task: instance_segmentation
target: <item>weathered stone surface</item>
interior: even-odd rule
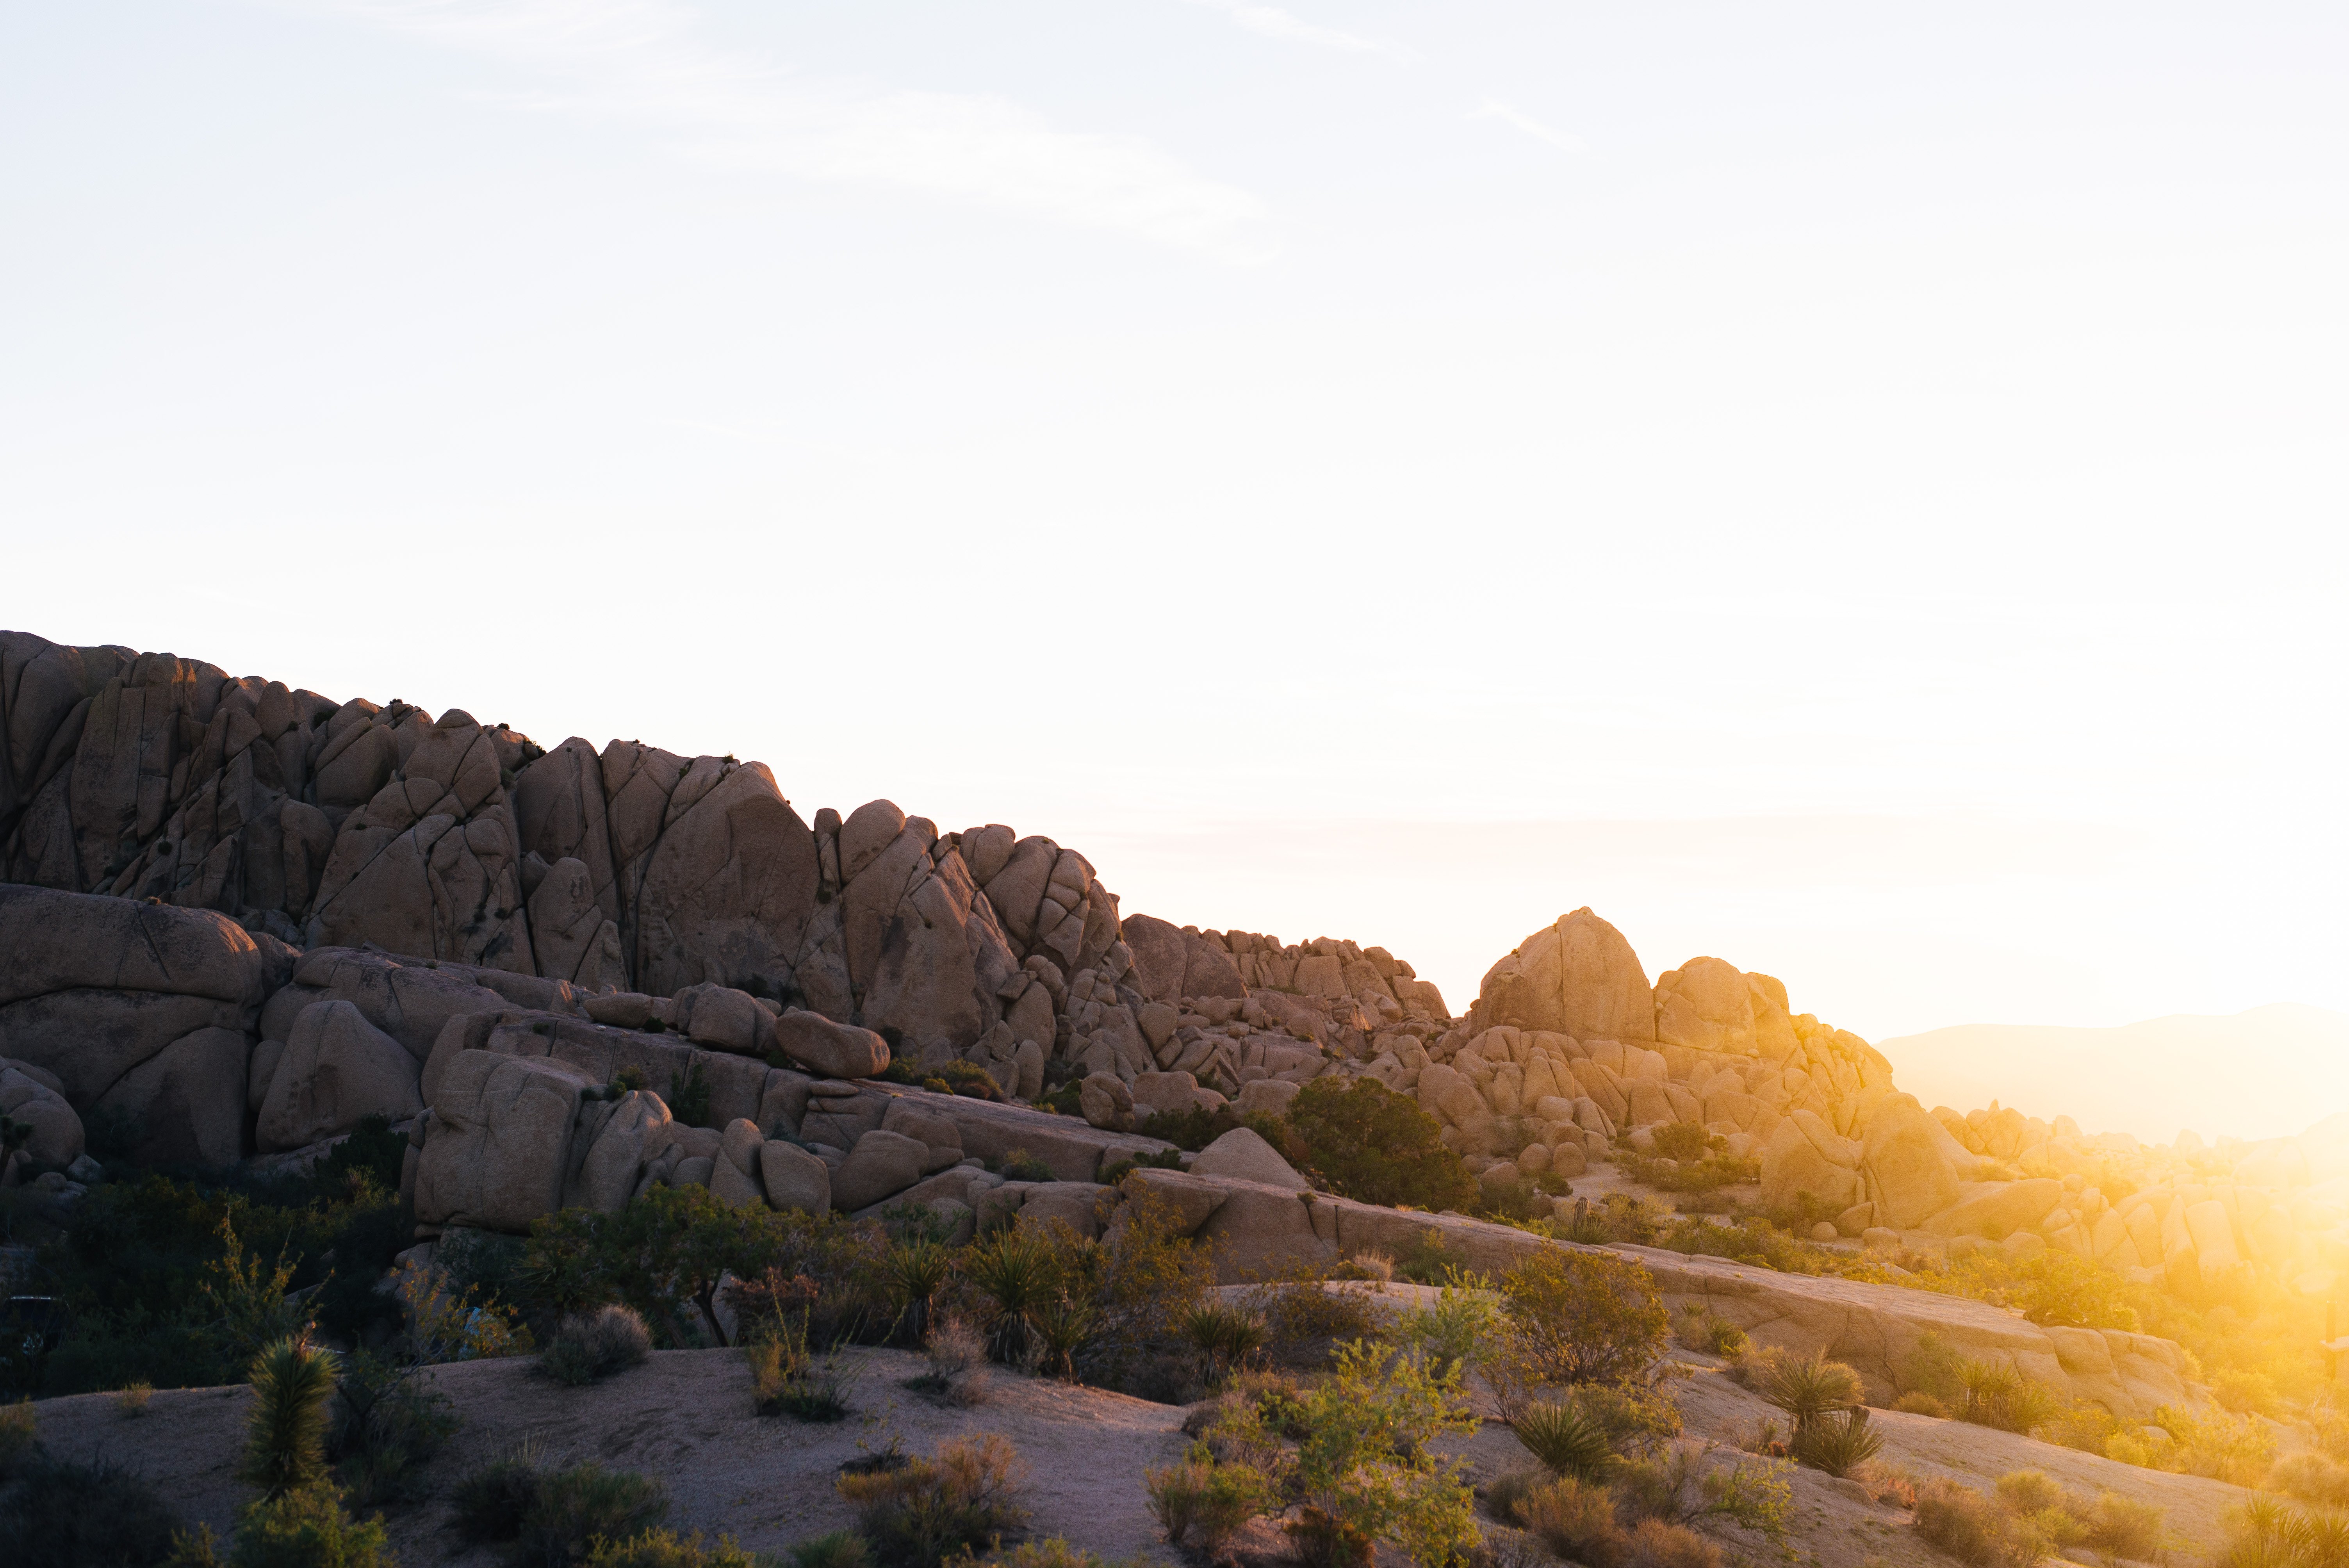
[[[694,1042],[733,1053],[763,1056],[775,1047],[775,1020],[746,992],[720,985],[705,984],[686,988],[671,1000],[677,1026]]]
[[[84,1151],[85,1133],[82,1121],[65,1097],[53,1075],[23,1063],[0,1059],[0,1114],[32,1130],[22,1150],[29,1158],[57,1168],[68,1165]]]
[[[1940,1236],[1973,1235],[1997,1240],[2041,1222],[2063,1198],[2063,1185],[2057,1179],[2043,1178],[2007,1182],[1961,1183],[1960,1202],[1924,1221],[1924,1228]]]
[[[787,1141],[770,1140],[761,1146],[761,1163],[763,1186],[770,1205],[780,1210],[793,1210],[819,1215],[828,1212],[831,1206],[831,1171],[824,1161],[801,1146]]]
[[[1779,1124],[1765,1145],[1762,1168],[1762,1194],[1766,1204],[1792,1206],[1806,1192],[1829,1210],[1839,1212],[1858,1200],[1857,1148],[1851,1140],[1841,1138],[1810,1111],[1798,1109]]]
[[[1299,1083],[1274,1078],[1264,1078],[1242,1085],[1234,1101],[1235,1109],[1242,1115],[1284,1115],[1302,1087]]]
[[[216,913],[0,883],[0,1054],[56,1073],[70,1104],[88,1109],[128,1072],[179,1039],[207,1026],[249,1031],[265,996],[287,978],[293,955],[282,944],[254,936]]]
[[[1505,1023],[1585,1038],[1644,1041],[1656,1037],[1653,994],[1636,956],[1618,930],[1585,907],[1535,934],[1488,972],[1469,1018],[1476,1028]]]
[[[1091,1239],[1100,1235],[1114,1190],[1091,1182],[1053,1182],[1037,1184],[1030,1190],[1016,1216],[1016,1227],[1021,1230],[1046,1230],[1063,1223],[1081,1237]]]
[[[730,1120],[724,1130],[709,1183],[713,1195],[730,1207],[745,1207],[765,1202],[761,1164],[764,1141],[756,1124],[746,1118]]]
[[[333,999],[312,1004],[297,1018],[256,1122],[256,1140],[264,1151],[296,1149],[353,1130],[365,1116],[379,1113],[402,1122],[421,1110],[419,1063],[395,1039],[369,1024],[355,1004]]]
[[[671,1142],[672,1119],[667,1107],[655,1093],[637,1089],[625,1094],[614,1104],[583,1150],[574,1137],[579,1164],[567,1181],[564,1204],[616,1212],[638,1189],[645,1168]]]
[[[137,1129],[140,1157],[150,1163],[222,1166],[243,1158],[249,1037],[238,1030],[210,1026],[186,1035],[123,1076],[98,1102],[97,1109],[127,1118]],[[412,1063],[393,1046],[402,1066],[411,1070],[407,1115],[421,1108],[412,1090]]]
[[[1197,1231],[1195,1238],[1210,1251],[1219,1281],[1229,1283],[1277,1276],[1298,1262],[1319,1265],[1336,1260],[1339,1247],[1316,1231],[1310,1203],[1296,1191],[1226,1178],[1225,1200]]]
[[[822,1015],[797,1008],[786,1009],[774,1022],[774,1037],[781,1053],[822,1077],[835,1078],[859,1078],[875,1076],[888,1066],[889,1051],[886,1043],[874,1031],[832,1021]]]
[[[1222,1177],[1293,1191],[1309,1190],[1309,1185],[1270,1144],[1250,1128],[1236,1128],[1216,1139],[1194,1158],[1190,1169],[1193,1174],[1204,1177]]]
[[[860,1137],[832,1182],[832,1202],[839,1208],[851,1211],[864,1208],[914,1185],[927,1172],[930,1147],[915,1138],[877,1129]]]
[[[515,1233],[525,1233],[533,1219],[560,1206],[569,1166],[570,1140],[582,1090],[595,1086],[585,1073],[551,1058],[467,1050],[450,1064],[433,1102],[418,1167],[415,1202],[419,1222],[468,1225]]]
[[[1867,1126],[1861,1160],[1875,1192],[1873,1222],[1905,1230],[1955,1204],[1961,1196],[1958,1178],[1933,1134],[1940,1127],[1909,1095],[1895,1095],[1879,1106]]]

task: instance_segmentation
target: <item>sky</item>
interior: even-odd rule
[[[2336,6],[1443,4],[1131,0],[752,5],[636,0],[128,0],[0,9],[0,625],[173,652],[326,692],[463,707],[552,742],[572,733],[764,759],[803,813],[885,795],[950,829],[999,820],[1083,850],[1125,906],[1191,924],[1383,944],[1465,1008],[1485,969],[1535,928],[1587,903],[1624,929],[1651,974],[1703,953],[1785,979],[1796,1006],[1873,1038],[1981,1021],[2085,1026],[2343,997],[2344,371],[2349,361],[2349,15]]]

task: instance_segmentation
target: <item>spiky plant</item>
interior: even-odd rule
[[[1826,1359],[1823,1354],[1816,1353],[1806,1358],[1782,1357],[1767,1367],[1760,1381],[1761,1395],[1789,1416],[1797,1433],[1831,1412],[1860,1406],[1864,1392],[1857,1373],[1847,1365]]]
[[[1200,1353],[1211,1377],[1228,1372],[1266,1343],[1268,1330],[1260,1317],[1236,1305],[1209,1300],[1194,1306],[1181,1315],[1176,1326],[1184,1337]]]
[[[1017,1231],[1006,1231],[968,1258],[962,1268],[975,1287],[987,1297],[992,1311],[989,1327],[990,1350],[997,1359],[1011,1364],[1025,1363],[1035,1352],[1036,1319],[1058,1296],[1059,1271],[1050,1247],[1037,1238]]]
[[[952,1273],[953,1254],[948,1248],[936,1242],[920,1241],[891,1248],[883,1264],[884,1276],[894,1296],[906,1314],[906,1330],[918,1344],[928,1335],[936,1300]]]
[[[1570,1400],[1559,1403],[1539,1402],[1526,1406],[1509,1424],[1519,1443],[1552,1473],[1587,1483],[1602,1483],[1624,1461],[1614,1452],[1609,1429]]]
[[[335,1386],[336,1360],[332,1354],[297,1336],[279,1340],[262,1350],[248,1371],[254,1401],[247,1421],[247,1444],[237,1478],[262,1490],[266,1502],[325,1477],[325,1448],[328,1421],[327,1403]]]
[[[1884,1437],[1872,1427],[1867,1406],[1851,1407],[1840,1418],[1825,1415],[1795,1429],[1788,1449],[1796,1460],[1840,1479],[1880,1451]]]

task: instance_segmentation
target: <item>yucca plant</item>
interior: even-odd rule
[[[1551,1473],[1588,1483],[1601,1483],[1625,1461],[1613,1449],[1609,1430],[1572,1401],[1557,1403],[1539,1402],[1526,1406],[1509,1422],[1514,1436]]]
[[[247,1422],[247,1447],[237,1473],[240,1480],[262,1489],[266,1502],[322,1479],[326,1472],[325,1447],[328,1423],[327,1402],[335,1387],[336,1358],[297,1336],[279,1340],[263,1350],[250,1367],[249,1377],[254,1398]]]
[[[1236,1305],[1216,1301],[1197,1304],[1181,1315],[1176,1326],[1185,1339],[1199,1352],[1211,1380],[1227,1373],[1265,1344],[1268,1331],[1261,1318]]]
[[[883,1264],[883,1276],[896,1301],[905,1314],[905,1327],[916,1344],[922,1342],[929,1333],[936,1300],[950,1275],[954,1257],[948,1248],[936,1242],[921,1241],[891,1248]]]
[[[1852,1407],[1839,1418],[1823,1414],[1806,1425],[1797,1425],[1788,1448],[1795,1460],[1840,1479],[1880,1451],[1885,1438],[1872,1427],[1867,1406]]]
[[[1778,1357],[1762,1370],[1759,1390],[1764,1398],[1788,1415],[1797,1434],[1829,1413],[1860,1406],[1864,1391],[1857,1373],[1847,1365],[1826,1359],[1823,1354],[1815,1353],[1807,1358]]]
[[[1099,1322],[1099,1315],[1090,1304],[1063,1295],[1034,1314],[1033,1321],[1040,1367],[1056,1376],[1075,1381],[1074,1357],[1092,1338]]]
[[[962,1268],[975,1287],[987,1297],[993,1311],[989,1326],[990,1351],[998,1360],[1011,1364],[1026,1363],[1036,1352],[1036,1319],[1058,1296],[1059,1272],[1051,1249],[1040,1240],[1016,1231],[1006,1231],[966,1260]]]

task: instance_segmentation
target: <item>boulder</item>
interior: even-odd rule
[[[757,1124],[747,1119],[735,1119],[723,1130],[709,1184],[713,1195],[730,1207],[748,1207],[765,1203],[761,1164],[764,1142]]]
[[[959,1162],[966,1155],[960,1130],[952,1119],[924,1109],[909,1097],[893,1099],[885,1110],[881,1124],[882,1130],[912,1138],[925,1144],[930,1152],[926,1167],[933,1171]]]
[[[1180,1113],[1200,1107],[1200,1090],[1194,1074],[1184,1072],[1147,1072],[1137,1075],[1131,1088],[1133,1102],[1139,1109],[1157,1113]]]
[[[1566,1035],[1579,1040],[1595,1038],[1645,1042],[1656,1038],[1653,993],[1634,952],[1617,929],[1585,907],[1562,917],[1553,925],[1533,934],[1488,972],[1469,1017],[1477,1029],[1503,1023]]]
[[[1863,1142],[1862,1163],[1871,1181],[1876,1212],[1873,1222],[1897,1229],[1909,1229],[1959,1202],[1960,1182],[1935,1134],[1947,1132],[1909,1096],[1898,1093],[1880,1104],[1868,1123]]]
[[[336,1000],[314,1003],[298,1015],[256,1122],[256,1140],[264,1152],[295,1149],[352,1130],[367,1115],[380,1113],[398,1122],[409,1119],[421,1109],[419,1064],[398,1042],[370,1024],[351,1002]]]
[[[426,1224],[472,1226],[512,1233],[527,1233],[533,1220],[561,1206],[569,1163],[570,1140],[582,1091],[595,1087],[584,1072],[553,1058],[469,1050],[459,1053],[444,1073],[433,1103],[417,1167],[415,1202],[418,1220]]]
[[[876,1129],[858,1139],[831,1184],[831,1200],[834,1207],[850,1211],[864,1208],[913,1186],[927,1172],[931,1147],[916,1139]]]
[[[245,1156],[246,1084],[251,1042],[243,1032],[215,1026],[191,1032],[129,1071],[98,1100],[97,1109],[126,1118],[136,1129],[140,1159],[151,1163],[219,1167]],[[409,1088],[401,1120],[421,1108],[413,1092],[413,1064],[394,1043],[391,1048],[407,1073]],[[301,1141],[311,1143],[357,1126],[357,1119]]]
[[[792,1007],[773,1021],[773,1032],[779,1048],[787,1057],[821,1077],[846,1079],[873,1078],[886,1068],[890,1058],[888,1047],[879,1035],[867,1029],[833,1022],[819,1014]]]
[[[65,1168],[82,1153],[85,1140],[83,1124],[50,1074],[20,1062],[0,1059],[0,1115],[32,1130],[21,1150],[26,1156],[48,1165]]]
[[[1080,1090],[1080,1109],[1087,1123],[1096,1128],[1119,1131],[1131,1130],[1137,1125],[1133,1098],[1125,1083],[1113,1074],[1096,1072],[1083,1079]]]
[[[1959,1202],[1925,1221],[1922,1228],[1939,1236],[1974,1235],[1998,1240],[2038,1223],[2062,1201],[2064,1191],[2060,1179],[2041,1178],[2008,1182],[1961,1183]]]
[[[579,1151],[578,1165],[566,1184],[564,1206],[587,1208],[601,1212],[616,1212],[628,1202],[640,1184],[645,1168],[672,1141],[672,1119],[667,1107],[657,1095],[641,1089],[624,1094],[611,1108],[582,1150],[575,1137],[574,1148]]]
[[[789,1141],[770,1140],[761,1146],[761,1168],[767,1201],[773,1208],[823,1215],[831,1208],[831,1171],[824,1161],[805,1149]]]
[[[1243,1085],[1233,1103],[1237,1112],[1243,1116],[1258,1115],[1283,1116],[1303,1087],[1299,1083],[1275,1078],[1263,1078]]]
[[[1194,1176],[1234,1179],[1293,1191],[1309,1190],[1309,1185],[1268,1142],[1253,1130],[1244,1127],[1231,1130],[1210,1143],[1193,1159],[1190,1171]]]
[[[1114,1200],[1115,1189],[1087,1182],[1051,1182],[1036,1184],[1029,1191],[1015,1218],[1016,1228],[1022,1231],[1040,1230],[1064,1223],[1078,1235],[1090,1240],[1100,1235],[1107,1209]]]
[[[775,1047],[776,1026],[773,1018],[747,992],[715,985],[701,985],[686,988],[672,998],[672,1018],[693,1042],[736,1054],[763,1056]]]
[[[1323,1236],[1314,1223],[1314,1205],[1296,1192],[1241,1181],[1227,1183],[1225,1198],[1195,1235],[1213,1258],[1218,1280],[1226,1283],[1278,1277],[1302,1263],[1317,1269],[1339,1257],[1335,1235]]]
[[[1762,1198],[1769,1207],[1793,1206],[1804,1193],[1837,1212],[1852,1205],[1859,1198],[1858,1149],[1853,1142],[1836,1134],[1822,1119],[1808,1110],[1797,1109],[1778,1124],[1764,1147],[1762,1164]]]

